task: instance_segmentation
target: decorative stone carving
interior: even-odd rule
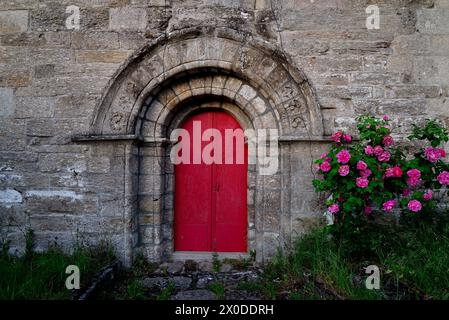
[[[137,119],[147,98],[184,75],[189,74],[192,78],[198,75],[205,79],[206,94],[224,94],[229,88],[226,84],[222,86],[222,80],[216,82],[214,77],[217,73],[232,75],[231,78],[238,79],[257,93],[257,97],[267,101],[276,117],[284,118],[284,114],[288,109],[286,127],[280,126],[280,132],[304,134],[302,127],[306,127],[310,135],[322,135],[321,111],[313,96],[303,98],[305,92],[313,92],[309,90],[303,90],[302,86],[308,86],[301,72],[290,64],[285,55],[279,54],[277,50],[266,42],[250,37],[245,37],[225,28],[219,28],[213,36],[209,34],[212,30],[197,28],[190,30],[176,31],[160,38],[151,44],[143,48],[129,59],[128,65],[118,72],[97,108],[91,127],[91,133],[108,133],[135,134]],[[128,118],[120,121],[110,119],[115,125],[104,125],[104,119],[108,119],[107,115],[119,111]],[[198,44],[210,49],[207,54],[196,56],[192,53],[199,53]],[[197,96],[201,89],[196,88],[195,91],[186,91],[182,97]],[[299,126],[300,120],[309,122],[306,126]],[[254,95],[244,95],[251,100]],[[288,105],[283,107],[285,101],[290,101]],[[128,75],[134,75],[131,82]],[[180,52],[187,52],[190,54],[177,54]],[[235,51],[230,55],[230,48]],[[122,121],[127,126],[121,127]],[[217,84],[223,87],[217,89]],[[248,89],[241,92],[248,93]],[[189,32],[194,36],[193,40]],[[166,50],[160,48],[170,48]]]

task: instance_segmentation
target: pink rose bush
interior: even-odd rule
[[[327,202],[328,211],[334,215],[334,221],[336,225],[343,224],[346,220],[354,221],[358,219],[370,219],[377,214],[384,214],[421,215],[436,208],[437,201],[434,190],[443,190],[449,186],[449,166],[446,160],[446,151],[440,146],[449,140],[447,129],[436,121],[430,119],[423,127],[413,126],[413,133],[407,138],[411,141],[422,141],[421,145],[426,145],[422,150],[412,155],[408,155],[405,149],[398,145],[393,136],[390,117],[386,116],[380,119],[370,116],[362,116],[357,119],[357,126],[360,140],[355,143],[352,136],[342,131],[336,132],[332,137],[333,144],[329,151],[316,161],[321,178],[313,181],[316,192],[325,192],[331,196]]]

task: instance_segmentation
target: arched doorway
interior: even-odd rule
[[[320,154],[320,147],[325,141],[321,111],[312,86],[305,75],[281,49],[256,36],[227,28],[211,28],[195,27],[171,32],[147,44],[130,56],[109,82],[92,116],[89,132],[73,138],[74,141],[91,141],[104,145],[104,152],[118,169],[105,178],[120,182],[121,190],[113,197],[100,201],[99,206],[121,214],[124,233],[113,235],[127,266],[138,253],[153,261],[166,261],[174,258],[175,189],[174,166],[167,160],[174,145],[170,135],[173,130],[181,127],[184,120],[195,112],[207,109],[227,110],[247,130],[267,132],[276,131],[273,145],[280,148],[269,160],[275,169],[268,174],[262,170],[268,165],[251,156],[247,174],[247,252],[255,254],[257,262],[272,257],[279,246],[289,242],[293,230],[300,230],[315,208],[311,205],[314,195],[305,181],[311,181],[309,164],[312,151]]]
[[[174,230],[174,251],[236,252],[247,252],[247,147],[245,143],[243,130],[238,122],[229,114],[222,111],[212,110],[191,115],[182,125],[182,137],[179,141],[178,155],[183,161],[175,165]]]

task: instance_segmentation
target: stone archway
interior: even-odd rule
[[[312,88],[303,74],[291,64],[288,57],[267,41],[255,39],[249,34],[221,28],[212,30],[194,28],[186,29],[163,36],[140,50],[126,61],[110,82],[100,103],[97,107],[91,125],[91,133],[100,134],[134,134],[139,113],[147,97],[161,88],[168,82],[184,74],[198,73],[202,70],[224,71],[244,81],[266,99],[276,112],[282,134],[297,134],[307,137],[321,137],[323,132],[321,113]]]
[[[125,213],[128,255],[126,259],[131,261],[134,254],[140,250],[148,259],[157,261],[172,258],[173,186],[173,168],[167,160],[170,149],[170,132],[194,111],[203,107],[227,109],[245,128],[262,129],[275,129],[279,131],[281,141],[310,141],[321,138],[323,134],[321,114],[312,89],[304,75],[291,64],[289,59],[268,42],[228,29],[186,29],[160,38],[140,50],[127,61],[110,82],[95,112],[88,135],[77,139],[82,140],[123,140],[127,145],[127,156],[124,171],[126,176]],[[288,148],[280,148],[279,171],[271,176],[259,175],[257,166],[248,166],[248,227],[249,249],[256,251],[258,261],[273,255],[277,246],[283,242],[283,236],[291,234],[289,180],[290,170]]]

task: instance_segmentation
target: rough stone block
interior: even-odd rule
[[[0,190],[0,204],[3,206],[7,206],[5,207],[11,206],[14,204],[21,203],[23,202],[23,198],[21,193],[16,190],[12,189],[8,189],[4,190]]]
[[[24,120],[19,120],[7,118],[0,118],[0,150],[15,151],[19,151],[24,149],[26,141],[24,135]]]
[[[31,10],[31,19],[30,26],[33,31],[57,31],[66,29],[65,21],[68,16],[65,12],[66,8],[65,6],[54,3],[52,4],[47,4],[42,7]]]
[[[13,90],[8,88],[0,88],[0,117],[6,117],[11,116],[14,112]]]
[[[55,65],[53,64],[45,64],[41,65],[37,65],[34,69],[34,77],[37,79],[46,78],[54,76],[55,70]]]
[[[147,14],[146,9],[126,7],[121,8],[111,8],[109,12],[109,28],[112,30],[125,30],[142,31],[146,29],[147,23]]]
[[[29,71],[25,71],[17,70],[18,71],[14,71],[4,72],[4,73],[0,75],[0,86],[13,87],[24,87],[28,86],[31,82],[31,74]]]
[[[119,63],[124,61],[128,57],[128,52],[122,51],[116,51],[112,50],[104,51],[93,50],[91,51],[81,51],[77,52],[76,57],[77,62],[82,63],[93,63],[97,62],[104,63]]]
[[[1,37],[1,44],[5,46],[9,46],[30,47],[37,47],[46,45],[47,42],[45,38],[42,33],[20,33],[16,34],[8,34]]]
[[[441,34],[447,34],[449,27],[449,10],[442,10],[435,8],[433,9],[423,9],[418,11],[417,18],[418,16],[417,28],[418,32],[422,33]]]
[[[18,33],[27,31],[28,27],[28,16],[29,14],[27,10],[10,10],[6,11],[0,11],[0,34],[14,33]]]
[[[80,32],[72,34],[72,47],[75,49],[101,50],[102,49],[118,49],[119,45],[118,34],[114,32],[100,32]]]
[[[106,173],[110,171],[110,158],[108,157],[91,157],[87,162],[87,171],[93,173]]]
[[[66,95],[57,97],[55,102],[54,113],[55,117],[62,118],[78,118],[82,115],[89,114],[94,107],[98,100],[98,96],[94,95],[83,95],[78,93],[71,95]]]
[[[87,167],[86,161],[83,156],[76,155],[70,154],[44,154],[39,157],[39,167],[42,172],[70,172],[74,174],[79,174],[86,171]]]
[[[17,97],[16,102],[16,106],[14,114],[16,118],[45,118],[52,117],[54,109],[55,101],[55,97]]]

